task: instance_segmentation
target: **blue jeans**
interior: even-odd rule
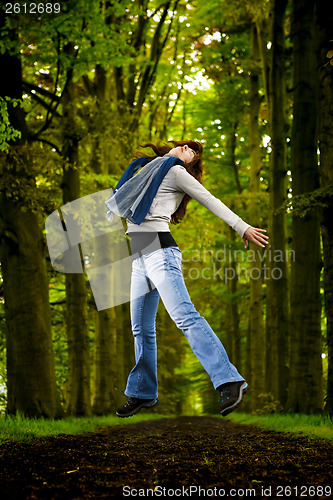
[[[170,316],[185,335],[193,351],[210,377],[215,389],[220,385],[229,382],[243,381],[244,379],[230,362],[227,354],[222,344],[207,322],[197,311],[192,303],[183,278],[181,267],[181,253],[178,247],[168,247],[154,251],[134,260],[132,266],[131,295],[131,302],[130,306],[132,327],[134,337],[135,355],[136,364],[129,375],[125,392],[126,396],[144,399],[152,399],[158,396],[157,367],[157,352],[155,320],[160,296]]]

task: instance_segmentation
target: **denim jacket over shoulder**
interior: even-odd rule
[[[146,157],[139,158],[135,160],[129,165],[120,179],[114,191],[108,200],[105,202],[107,207],[106,216],[111,222],[114,214],[127,219],[136,224],[141,224],[150,209],[153,200],[161,183],[171,167],[177,164],[183,166],[185,162],[174,156],[166,154],[162,157],[158,157],[154,160],[150,160]],[[142,167],[140,171],[137,175],[133,176],[141,166]]]

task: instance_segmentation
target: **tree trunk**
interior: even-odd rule
[[[229,298],[227,302],[227,309],[226,309],[228,325],[227,326],[227,334],[228,344],[225,346],[230,360],[236,366],[238,371],[242,374],[242,359],[241,346],[242,336],[240,328],[240,320],[237,296],[238,279],[237,260],[236,260],[233,252],[230,252],[232,255],[226,266],[225,273],[227,273],[228,279],[227,285]],[[229,228],[229,237],[232,244],[232,249],[234,249],[235,231],[231,228]],[[231,205],[230,209],[234,209]]]
[[[260,250],[255,248],[251,262],[250,271],[251,275],[250,282],[250,311],[249,320],[250,324],[251,352],[251,376],[252,410],[257,410],[260,406],[260,401],[257,397],[264,392],[264,334],[261,273],[262,271],[262,262],[260,256]],[[254,194],[259,192],[261,164],[260,149],[260,141],[258,125],[258,116],[260,105],[260,99],[258,89],[259,52],[257,32],[254,23],[251,28],[251,60],[250,85],[250,118],[249,122],[250,156],[251,163],[250,172],[250,191],[252,195],[249,210],[249,217],[253,226],[260,227],[260,208]]]
[[[86,279],[84,274],[68,273],[66,277],[66,298],[67,306],[66,313],[68,344],[69,380],[69,396],[67,410],[70,415],[91,415],[90,386],[90,347],[87,305],[87,298]],[[80,197],[80,175],[78,169],[78,154],[79,138],[75,129],[76,120],[75,113],[75,89],[71,72],[67,73],[67,84],[62,96],[63,122],[63,148],[62,153],[65,164],[63,171],[63,199],[64,205]],[[69,44],[65,49],[73,53],[73,47]]]
[[[7,410],[9,414],[21,413],[29,417],[36,417],[59,418],[62,414],[56,387],[54,360],[52,348],[51,325],[48,297],[48,285],[46,275],[44,244],[41,230],[38,224],[38,217],[28,209],[22,213],[23,202],[19,199],[14,201],[2,195],[0,203],[3,220],[3,234],[1,254],[2,272],[4,283],[5,311],[7,338]],[[24,161],[24,155],[20,154],[19,161]],[[20,178],[20,182],[24,183],[24,179]],[[10,178],[15,179],[13,173]]]
[[[267,283],[266,349],[266,385],[265,392],[271,394],[274,401],[280,402],[282,406],[286,404],[288,372],[287,368],[288,360],[289,303],[288,288],[288,271],[286,259],[286,218],[283,212],[276,213],[286,199],[286,139],[285,94],[286,90],[285,75],[285,45],[284,20],[287,0],[279,1],[275,0],[273,4],[271,34],[272,32],[271,66],[269,84],[270,93],[268,98],[270,111],[269,120],[272,149],[270,160],[270,222],[269,226],[270,246],[270,257],[267,268],[269,279]],[[282,255],[281,260],[275,262],[274,258],[278,255]]]
[[[234,180],[236,188],[238,194],[242,194],[242,188],[240,183],[238,167],[236,161],[236,145],[237,135],[238,123],[236,122],[232,124],[232,129],[229,133],[227,137],[227,154],[226,163],[232,167]]]
[[[114,387],[117,385],[116,380],[116,371],[121,361],[118,357],[117,352],[117,330],[115,326],[116,322],[115,308],[110,308],[103,311],[96,311],[96,316],[95,327],[96,331],[94,357],[94,375],[93,398],[93,413],[96,415],[105,415],[115,411],[116,401],[116,396]]]
[[[0,197],[1,231],[1,259],[4,288],[7,341],[7,409],[9,414],[21,413],[29,417],[40,417],[57,418],[61,416],[62,412],[56,386],[54,360],[52,347],[51,324],[43,236],[38,221],[38,215],[28,203],[33,199],[36,187],[30,168],[29,150],[26,141],[28,133],[23,110],[18,106],[9,108],[9,123],[21,132],[21,140],[16,142],[17,146],[10,146],[9,154],[3,156],[3,163],[0,168],[5,180],[4,186],[11,186],[9,190],[4,189]],[[0,79],[0,96],[21,99],[21,63],[18,57],[5,53],[0,55],[0,67],[6,68],[6,78]],[[1,10],[0,26],[3,26],[4,11]],[[19,186],[16,194],[13,186]],[[13,40],[17,38],[13,32]],[[30,193],[28,199],[26,192]]]
[[[236,272],[236,264],[234,258],[230,256],[231,258],[227,259],[223,270],[224,276],[228,276],[227,287],[227,293],[228,295],[224,302],[224,308],[225,312],[223,321],[221,321],[222,331],[225,332],[226,336],[223,343],[228,355],[230,361],[235,365],[234,352],[234,341],[233,343],[234,335],[234,328],[232,312],[232,291],[233,283],[236,277],[234,273]],[[241,367],[237,366],[239,372]]]
[[[251,359],[251,346],[250,325],[250,321],[249,319],[247,326],[246,348],[245,353],[245,359],[243,371],[242,375],[244,376],[250,387],[252,387],[252,373],[251,368],[252,364]],[[252,397],[252,391],[249,392],[249,397],[246,397],[242,406],[245,412],[251,412],[253,395]],[[248,314],[249,316],[249,311]]]
[[[94,351],[93,406],[93,414],[98,415],[104,415],[115,411],[116,407],[120,404],[123,398],[115,391],[115,387],[124,388],[123,360],[123,351],[122,347],[123,337],[123,327],[121,319],[121,306],[118,306],[94,312],[95,328]],[[126,156],[120,142],[117,143],[117,148],[110,148],[110,142],[115,138],[108,136],[99,135],[93,137],[93,153],[91,167],[97,174],[114,174],[124,165],[119,165],[119,158]],[[106,120],[108,115],[106,109],[111,108],[110,91],[112,84],[103,67],[97,66],[95,70],[95,78],[93,90],[96,101],[96,112]],[[113,240],[110,234],[110,238],[105,238],[104,247],[98,246],[95,252],[95,259],[99,261],[101,266],[110,260],[112,252],[114,251]],[[112,289],[112,283],[110,283],[110,295],[117,292]],[[120,127],[118,133],[124,132],[124,128]],[[118,260],[114,253],[113,260]],[[119,259],[125,256],[119,255]]]
[[[93,413],[99,415],[104,415],[114,411],[123,399],[115,388],[123,389],[125,386],[123,367],[123,360],[124,356],[123,341],[122,305],[119,305],[95,312],[95,322],[94,376],[93,395]],[[103,264],[110,261],[117,263],[125,257],[114,242],[114,239],[110,233],[107,238],[103,238],[103,244],[95,251],[96,267],[101,269],[101,273],[104,273],[103,268]],[[120,282],[111,280],[108,284],[110,297],[114,297],[120,291],[116,289]],[[101,283],[105,277],[101,276],[97,280]]]
[[[318,58],[319,94],[319,131],[320,167],[319,171],[321,188],[331,188],[331,194],[326,197],[327,206],[323,209],[322,218],[322,233],[324,264],[324,279],[325,301],[327,320],[328,369],[326,409],[330,416],[333,416],[333,219],[332,215],[333,211],[332,189],[333,183],[333,171],[332,167],[333,149],[333,140],[332,136],[333,124],[333,64],[328,64],[333,61],[332,57],[328,58],[333,47],[332,40],[333,12],[332,5],[325,1],[317,0],[317,7]]]
[[[288,408],[296,412],[313,413],[320,412],[323,407],[322,379],[321,338],[320,259],[320,232],[318,208],[313,207],[303,218],[293,212],[292,225],[292,235],[295,258],[291,271],[291,340],[290,381],[288,395]],[[317,91],[315,21],[315,0],[293,0],[292,30],[294,82],[294,100],[291,163],[293,196],[312,192],[319,187],[317,151]]]
[[[232,362],[237,368],[240,373],[242,373],[242,354],[241,350],[242,334],[239,326],[240,322],[239,311],[237,297],[238,284],[237,265],[237,259],[235,259],[235,255],[232,255],[231,260],[228,264],[228,267],[232,270],[230,273],[230,278],[228,281],[228,293],[231,297],[228,304],[228,316],[230,317],[231,329],[231,348],[232,358],[229,353],[229,356]],[[231,131],[228,135],[227,142],[227,146],[226,163],[232,167],[235,185],[238,194],[241,194],[242,190],[239,177],[238,167],[236,161],[236,150],[237,128],[238,124],[234,122]],[[229,238],[232,243],[232,248],[234,248],[235,236],[235,231],[231,228],[229,228]],[[229,206],[233,211],[233,205]]]

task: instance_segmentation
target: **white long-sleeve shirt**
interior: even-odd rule
[[[176,210],[180,204],[185,194],[187,194],[204,206],[232,227],[242,237],[244,233],[250,225],[246,223],[206,189],[191,175],[187,172],[185,168],[179,165],[174,165],[165,176],[161,183],[146,217],[140,225],[134,224],[127,220],[127,233],[138,232],[169,232],[169,225],[172,215]]]

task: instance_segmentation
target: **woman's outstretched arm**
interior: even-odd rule
[[[206,189],[192,176],[188,173],[184,167],[178,166],[173,167],[176,172],[176,183],[177,187],[207,208],[220,218],[226,222],[235,230],[236,230],[243,239],[246,249],[248,246],[248,241],[252,241],[263,248],[268,241],[268,237],[264,234],[266,231],[262,229],[252,227],[241,219],[217,198],[215,197]]]

